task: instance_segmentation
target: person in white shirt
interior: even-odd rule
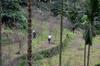
[[[48,35],[48,42],[50,45],[51,41],[52,35]]]

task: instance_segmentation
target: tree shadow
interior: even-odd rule
[[[95,66],[100,66],[100,64],[96,64]]]

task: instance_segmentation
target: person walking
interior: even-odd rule
[[[36,38],[36,31],[34,29],[32,32],[33,39]]]
[[[52,35],[48,35],[48,42],[50,45],[51,41]]]

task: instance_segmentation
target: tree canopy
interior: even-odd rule
[[[1,6],[2,10],[0,15],[1,15],[2,20],[2,24],[3,24],[11,28],[13,27],[17,27],[17,26],[21,28],[25,28],[26,26],[26,17],[24,13],[20,4],[20,1],[18,0],[0,0],[1,4]]]

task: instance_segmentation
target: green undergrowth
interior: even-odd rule
[[[40,25],[43,26],[41,27],[45,29],[41,29],[44,30],[42,32],[42,36],[39,32],[39,34],[36,39],[34,39],[32,40],[33,50],[34,60],[32,61],[34,61],[33,65],[38,66],[53,66],[54,63],[55,65],[58,64],[59,51],[60,45],[59,43],[61,42],[59,41],[60,39],[59,40],[60,34],[59,26],[56,26],[56,30],[52,30],[52,32],[51,32],[54,37],[53,36],[53,41],[55,46],[47,49],[43,48],[46,50],[37,51],[40,49],[42,49],[37,47],[39,47],[42,46],[40,45],[44,43],[43,42],[47,41],[48,36],[49,32],[47,28],[46,27],[49,25],[45,22],[46,23],[42,25],[46,25],[44,26]],[[72,39],[73,40],[76,34],[72,33],[71,31],[66,28],[64,28],[63,33],[63,43],[62,48],[64,52],[66,47],[67,49],[67,47],[70,43]],[[35,25],[34,27],[36,28],[38,26]],[[35,48],[39,48],[37,49]],[[70,62],[69,60],[68,62]]]
[[[48,39],[48,35],[51,34],[52,36],[52,41],[54,45],[59,45],[60,41],[60,25],[58,24],[54,26],[51,26],[49,29],[49,25],[51,25],[47,22],[38,22],[37,20],[33,19],[33,30],[34,28],[37,32],[37,38],[32,40],[33,50],[34,52],[34,49],[41,46],[42,44],[47,43]],[[69,30],[66,28],[64,28],[63,31],[63,41],[67,38],[65,37],[69,37],[66,39],[70,39],[74,37],[76,35],[74,34]],[[50,28],[51,28],[51,29],[50,30]]]

